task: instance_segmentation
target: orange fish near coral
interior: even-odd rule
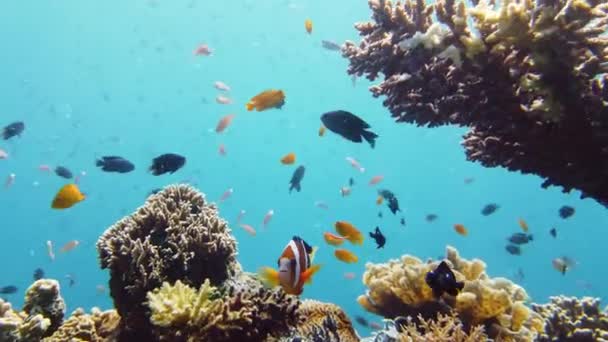
[[[305,28],[308,34],[310,34],[312,33],[313,25],[312,20],[310,19],[306,19],[305,22]]]
[[[461,235],[466,236],[468,235],[468,231],[464,225],[460,224],[454,224],[454,229],[457,233]]]
[[[527,223],[522,219],[520,217],[519,221],[518,219],[519,225],[524,232],[528,232],[529,228]]]
[[[263,281],[271,286],[281,286],[286,293],[296,295],[300,295],[303,291],[304,285],[310,283],[314,274],[322,267],[319,265],[312,265],[317,248],[313,248],[298,236],[294,236],[284,249],[278,260],[279,267],[278,271],[269,267],[264,267],[260,269],[259,274]]]
[[[84,194],[82,194],[76,184],[67,184],[62,187],[57,193],[55,197],[52,202],[51,207],[54,209],[66,209],[71,207],[77,203],[83,201],[85,198]]]
[[[347,238],[340,236],[328,232],[324,232],[323,235],[326,242],[331,245],[336,246],[342,245],[344,241]]]
[[[263,111],[268,109],[275,108],[281,109],[285,102],[285,96],[282,90],[269,89],[271,90],[266,90],[253,97],[246,105],[247,110],[250,111],[254,110],[258,111]]]
[[[73,240],[68,242],[60,249],[60,252],[64,253],[72,250],[78,246],[79,245],[79,241],[77,240]]]
[[[235,115],[231,114],[230,114],[221,118],[218,123],[215,130],[218,133],[220,133],[224,131],[231,123],[234,118]]]
[[[354,244],[362,245],[364,239],[362,233],[354,226],[350,223],[345,221],[336,221],[335,224],[335,228],[338,233],[339,234],[347,239]]]
[[[353,253],[345,249],[336,249],[334,252],[335,256],[337,259],[346,263],[355,263],[358,261],[358,257]]]
[[[296,156],[295,153],[291,152],[292,153],[289,153],[280,159],[281,163],[285,165],[289,165],[294,164],[296,160]]]
[[[382,175],[378,175],[373,177],[372,177],[369,183],[370,186],[375,185],[381,182],[384,178],[384,176]]]
[[[325,126],[321,125],[318,131],[318,135],[319,137],[323,137],[326,131],[326,130]]]

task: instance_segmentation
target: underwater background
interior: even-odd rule
[[[107,286],[108,273],[99,269],[95,242],[105,229],[143,204],[151,189],[186,181],[201,189],[210,201],[217,201],[228,188],[235,189],[231,197],[219,205],[221,216],[227,219],[238,241],[239,260],[247,271],[255,272],[260,266],[273,265],[293,234],[320,248],[315,261],[324,266],[305,289],[302,297],[337,303],[351,316],[360,315],[379,322],[380,317],[366,313],[355,301],[366,289],[360,280],[366,261],[381,262],[406,254],[436,258],[444,253],[446,245],[455,246],[464,258],[480,258],[488,264],[487,274],[513,279],[521,268],[525,279],[518,280],[535,302],[545,302],[549,296],[560,294],[605,297],[603,253],[605,246],[606,209],[592,199],[580,200],[578,190],[565,195],[556,187],[541,189],[542,179],[467,162],[459,143],[465,130],[453,127],[426,128],[394,123],[379,99],[371,98],[365,78],[353,81],[346,73],[348,62],[339,52],[322,49],[321,40],[359,40],[353,22],[368,20],[370,13],[366,1],[174,1],[4,1],[0,7],[0,33],[2,45],[0,126],[22,120],[27,128],[20,138],[0,142],[10,158],[0,161],[0,181],[15,173],[14,185],[0,189],[1,225],[0,286],[16,285],[18,293],[1,295],[19,307],[35,268],[43,268],[47,277],[59,279],[69,312],[77,307],[113,307],[107,291],[99,293],[97,285]],[[378,250],[370,238],[363,246],[350,248],[360,259],[354,265],[337,261],[321,236],[338,220],[350,221],[367,234],[378,225],[388,239],[384,248]],[[379,136],[374,150],[366,144],[354,144],[336,135],[317,136],[321,113],[340,109],[350,111],[366,120]],[[58,189],[69,181],[38,169],[41,164],[67,167],[76,173],[86,172],[79,182],[87,200],[65,211],[52,210],[49,205]],[[287,101],[281,110],[246,112],[244,104],[254,95],[268,88],[282,89]],[[147,170],[153,158],[169,151],[187,157],[186,166],[172,175],[152,176]],[[125,174],[105,173],[95,167],[95,160],[104,155],[121,155],[136,164],[136,171]],[[504,248],[507,236],[520,231],[518,219],[526,220],[535,240],[522,247],[522,256],[509,255]],[[390,188],[399,198],[402,212],[395,215],[375,204],[377,188]],[[301,192],[288,192],[289,180],[297,164],[307,166]],[[57,249],[74,238],[80,245],[50,261],[45,241],[52,240]],[[233,104],[217,104],[214,81],[229,83]],[[579,263],[564,275],[553,269],[552,260],[565,254]],[[228,114],[236,114],[231,126],[221,134],[214,132],[218,120]],[[257,228],[257,236],[251,236],[235,222],[240,210],[246,210],[243,221]],[[213,50],[211,56],[195,56],[191,51],[204,42]],[[557,213],[563,204],[576,208],[576,215],[564,220]],[[296,165],[282,165],[278,160],[292,150],[298,155]],[[487,203],[498,203],[501,209],[488,217],[479,213]],[[367,169],[362,174],[345,162],[346,157],[355,157]],[[452,228],[456,222],[468,227],[469,236],[457,235]],[[262,218],[271,208],[276,213],[266,229],[262,229]],[[354,178],[351,196],[342,197],[339,189]],[[371,176],[382,174],[385,180],[377,186],[368,186]],[[309,17],[315,25],[312,34],[305,33],[303,22]],[[329,211],[315,206],[315,201],[327,202]],[[426,214],[439,215],[435,222],[426,222]],[[344,279],[344,272],[355,272],[355,280]],[[548,233],[553,226],[559,231],[555,239]],[[226,149],[225,157],[217,152],[222,143]]]

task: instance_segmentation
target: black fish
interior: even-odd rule
[[[33,277],[35,281],[43,278],[45,273],[44,274],[44,270],[41,268],[36,268],[33,274]]]
[[[509,244],[505,246],[506,251],[510,254],[513,255],[521,255],[521,248],[517,245]]]
[[[380,230],[379,227],[376,227],[374,232],[369,232],[369,236],[374,239],[377,245],[377,249],[382,248],[383,248],[386,242],[386,238],[385,237]]]
[[[305,167],[301,164],[294,172],[290,181],[290,185],[289,192],[291,193],[293,189],[297,189],[295,190],[299,192],[301,191],[301,184],[300,184],[304,176],[305,172]]]
[[[378,189],[378,194],[384,198],[387,202],[387,205],[393,214],[396,214],[397,211],[400,211],[398,200],[394,194],[394,193],[389,190],[385,189],[380,189],[379,191]]]
[[[559,215],[562,219],[566,219],[574,215],[575,211],[575,208],[570,206],[562,206],[559,210]]]
[[[518,233],[513,233],[508,239],[510,242],[517,245],[526,244],[531,241],[533,241],[533,236],[532,234]]]
[[[369,326],[369,322],[363,317],[358,315],[355,316],[355,321],[359,324],[363,326],[367,327]]]
[[[400,220],[400,224],[403,226],[407,225],[406,224],[405,218],[403,216]]]
[[[23,122],[18,121],[10,124],[4,127],[1,132],[2,137],[5,141],[15,136],[19,136],[20,137],[25,128],[25,126]]]
[[[131,162],[121,157],[117,156],[104,156],[100,159],[96,160],[96,166],[101,167],[101,170],[108,172],[127,173],[133,171],[135,167]]]
[[[321,121],[326,128],[339,135],[353,142],[360,143],[362,142],[362,138],[366,140],[373,149],[375,146],[375,141],[378,135],[365,129],[370,128],[369,124],[350,112],[339,110],[325,113],[321,115]]]
[[[56,174],[57,175],[64,178],[69,179],[73,178],[73,174],[68,168],[61,166],[57,166],[54,171]]]
[[[551,228],[549,232],[552,237],[555,238],[556,238],[557,234],[557,232],[556,228],[552,227],[554,228]]]
[[[12,294],[16,293],[18,289],[16,286],[10,285],[8,286],[0,287],[0,294]]]
[[[149,168],[149,170],[152,174],[156,176],[161,175],[167,173],[171,173],[171,174],[175,172],[184,166],[186,162],[186,158],[180,155],[171,153],[166,153],[168,154],[163,154],[153,159],[152,164]]]
[[[353,177],[349,178],[349,186],[353,187],[351,186],[355,185],[355,182],[353,178],[351,178]]]
[[[436,269],[427,273],[425,279],[427,284],[432,290],[435,297],[439,297],[446,293],[450,294],[452,296],[456,296],[462,290],[464,286],[464,282],[457,282],[454,274],[445,261],[442,261],[437,267]]]
[[[500,207],[500,206],[494,203],[490,203],[483,207],[481,211],[481,214],[485,216],[488,216],[492,214],[497,211]]]
[[[434,214],[427,214],[425,218],[427,222],[431,222],[435,221],[438,217],[438,215]]]

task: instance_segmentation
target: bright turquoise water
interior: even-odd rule
[[[40,1],[5,1],[0,7],[0,39],[3,43],[0,70],[0,126],[21,119],[28,126],[22,138],[0,143],[11,155],[9,160],[0,160],[0,182],[13,172],[17,180],[10,189],[0,189],[1,227],[0,286],[15,284],[20,292],[6,297],[19,306],[36,267],[42,267],[48,276],[59,279],[69,308],[112,305],[109,296],[96,294],[96,284],[107,284],[107,273],[98,269],[95,240],[107,227],[142,204],[151,189],[188,179],[195,183],[211,200],[217,200],[226,189],[234,187],[234,195],[220,206],[221,215],[230,221],[239,243],[239,261],[251,272],[264,265],[273,265],[288,240],[296,234],[321,248],[316,259],[325,266],[306,289],[303,296],[340,304],[351,315],[364,314],[354,299],[366,290],[359,280],[367,261],[380,262],[408,253],[424,258],[442,255],[446,244],[455,245],[466,258],[479,257],[487,262],[489,275],[512,277],[519,267],[526,273],[522,284],[536,302],[556,294],[606,296],[603,253],[608,217],[605,209],[591,200],[578,200],[578,193],[562,194],[558,188],[540,189],[541,179],[468,163],[459,144],[463,130],[452,128],[428,129],[393,123],[379,100],[371,98],[366,80],[358,80],[355,87],[346,73],[347,61],[337,53],[321,49],[321,40],[358,40],[352,23],[370,18],[366,0],[306,1],[92,1],[72,0]],[[349,220],[366,233],[379,225],[387,237],[386,248],[378,251],[369,238],[363,247],[347,247],[359,255],[359,264],[348,265],[335,261],[332,249],[323,242],[322,231],[332,231],[335,220]],[[317,136],[321,113],[340,108],[362,116],[380,136],[374,151],[365,144],[354,144],[328,132],[322,139]],[[51,211],[50,202],[64,179],[38,171],[38,164],[64,165],[76,172],[87,171],[81,184],[87,200],[66,211]],[[376,190],[366,184],[376,173],[386,176],[381,186],[395,191],[407,222],[406,228],[383,206],[384,218],[377,218]],[[282,88],[288,97],[282,111],[246,112],[243,106],[252,96],[267,88]],[[152,158],[166,152],[181,153],[189,158],[185,168],[175,174],[155,177],[145,172]],[[517,219],[523,217],[536,237],[519,258],[504,252],[505,238],[519,229]],[[97,156],[121,155],[136,163],[136,171],[126,175],[101,173],[93,164]],[[277,160],[290,151],[298,153],[298,163],[307,167],[301,193],[288,194],[288,183],[295,166],[282,166]],[[81,246],[51,262],[46,254],[45,242],[52,239],[57,247],[72,239],[81,240]],[[581,263],[564,277],[551,267],[551,260],[566,253]],[[233,106],[216,104],[213,81],[222,80],[232,87]],[[251,237],[234,223],[241,208],[248,211],[243,221],[258,228],[258,236]],[[238,115],[224,135],[213,132],[218,119],[231,112]],[[557,209],[564,204],[575,206],[577,214],[568,220],[559,219]],[[214,52],[210,57],[194,57],[192,52],[199,43],[208,43]],[[487,202],[499,203],[502,209],[487,218],[478,213]],[[357,183],[350,197],[342,198],[338,192],[351,176]],[[368,170],[361,175],[344,160],[348,155],[357,158]],[[461,222],[467,226],[471,234],[465,238],[454,233],[451,225]],[[262,217],[271,208],[276,213],[266,232],[261,230]],[[303,28],[306,17],[314,21],[313,35],[308,35]],[[319,199],[327,202],[331,209],[325,212],[312,204]],[[423,220],[428,212],[440,215],[434,224]],[[226,144],[227,157],[219,157],[217,150],[220,143]],[[356,272],[357,280],[344,280],[343,272]],[[548,231],[554,225],[558,230],[558,239],[550,238]],[[72,288],[65,277],[70,272],[77,280]],[[473,176],[476,182],[466,186],[462,181]],[[591,290],[579,285],[589,282]]]

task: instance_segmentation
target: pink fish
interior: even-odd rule
[[[55,256],[53,248],[53,244],[52,241],[48,240],[47,241],[46,243],[47,247],[47,253],[52,262],[53,261],[55,260]]]
[[[274,214],[274,212],[271,208],[266,214],[263,219],[263,227],[265,228],[272,218]]]
[[[321,201],[316,201],[314,204],[316,207],[327,210],[329,209],[328,205],[325,202]]]
[[[240,224],[242,219],[246,213],[247,212],[243,209],[241,209],[237,217],[236,221]]]
[[[209,56],[212,52],[212,51],[208,46],[207,44],[201,44],[203,45],[199,45],[194,51],[194,55],[199,56]]]
[[[222,156],[226,156],[227,152],[226,151],[224,144],[220,144],[218,149],[218,153]]]
[[[344,274],[344,278],[350,280],[351,280],[355,279],[356,275],[355,273],[351,272],[345,272]]]
[[[218,133],[220,133],[224,131],[231,123],[234,118],[235,115],[234,114],[230,114],[221,118],[218,123],[215,130]]]
[[[245,224],[240,224],[241,229],[242,228],[248,233],[253,236],[257,235],[255,230],[251,225]]]
[[[14,173],[11,173],[7,178],[5,184],[5,188],[9,188],[10,187],[14,184],[16,176]]]
[[[381,182],[384,178],[384,176],[382,175],[377,175],[373,177],[372,177],[370,181],[369,180],[369,185],[375,185]]]
[[[343,197],[349,196],[351,194],[352,190],[350,187],[344,186],[340,189],[340,193],[342,196]]]
[[[229,91],[232,89],[229,86],[224,83],[220,81],[216,81],[214,84],[214,86],[217,90],[224,91]]]
[[[216,102],[220,104],[231,104],[233,100],[228,97],[222,95],[218,95],[216,98]]]
[[[345,157],[346,161],[350,163],[352,167],[356,169],[360,172],[363,173],[365,172],[365,168],[361,166],[361,164],[355,159],[351,157]]]
[[[5,150],[1,149],[0,150],[0,160],[3,159],[8,159],[9,155],[8,154]]]
[[[41,171],[46,172],[51,172],[51,168],[50,166],[45,164],[40,164],[42,165],[39,165],[38,169]]]
[[[233,192],[233,188],[230,188],[224,192],[221,197],[219,201],[220,203],[226,200],[231,196]]]

